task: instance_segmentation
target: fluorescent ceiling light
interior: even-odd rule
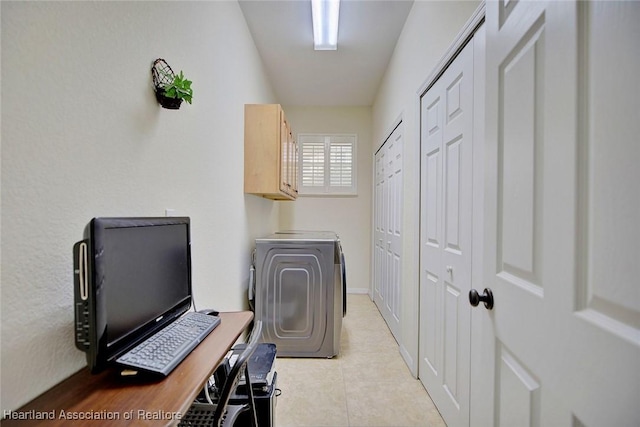
[[[340,0],[311,0],[312,6],[312,13],[314,37],[314,50],[337,50],[337,41],[339,14]]]

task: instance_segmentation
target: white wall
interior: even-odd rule
[[[398,117],[402,117],[405,132],[403,164],[404,170],[403,249],[401,297],[402,301],[402,330],[399,342],[401,352],[413,374],[417,376],[418,338],[419,264],[419,205],[420,171],[419,110],[419,98],[418,91],[444,55],[460,30],[479,5],[478,1],[425,1],[417,0],[412,7],[372,107],[373,139],[374,151],[382,144],[391,131]]]
[[[317,107],[283,106],[285,113],[297,138],[298,133],[357,133],[357,197],[300,197],[294,202],[281,202],[280,212],[281,218],[280,223],[281,229],[296,229],[329,230],[337,232],[340,237],[346,260],[347,284],[348,292],[369,292],[371,281],[371,258],[372,170],[371,107]]]
[[[167,207],[192,218],[193,285],[198,308],[213,307],[228,311],[244,308],[252,239],[278,228],[279,206],[275,202],[243,194],[243,103],[277,103],[237,2],[1,2],[2,69],[1,272],[1,411],[15,409],[85,365],[84,355],[73,346],[72,244],[81,238],[85,224],[94,216],[163,216]],[[182,70],[193,81],[194,103],[176,111],[163,110],[156,103],[151,86],[150,66],[155,58],[163,56],[176,71]]]

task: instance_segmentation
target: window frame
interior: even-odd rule
[[[298,191],[298,196],[336,197],[337,196],[357,196],[357,142],[358,138],[357,134],[345,133],[299,133],[297,140],[299,148],[298,165],[299,174]],[[331,185],[330,163],[331,144],[350,144],[352,153],[351,172],[351,185],[347,187]],[[305,167],[304,156],[305,149],[303,145],[312,143],[319,144],[319,139],[324,139],[323,155],[324,159],[322,163],[323,169],[323,186],[304,186]]]

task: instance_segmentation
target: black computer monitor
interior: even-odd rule
[[[188,310],[192,302],[190,236],[190,220],[186,217],[161,217],[157,218],[93,218],[85,228],[84,239],[74,245],[75,346],[86,353],[89,368],[95,373],[101,371],[113,360]]]

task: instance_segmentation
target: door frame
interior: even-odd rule
[[[480,26],[484,23],[486,6],[483,0],[457,35],[447,51],[440,60],[430,75],[425,80],[417,91],[417,96],[416,101],[417,111],[419,111],[421,98],[428,90],[440,77],[464,47],[474,35]],[[420,126],[419,120],[416,126],[416,131],[419,136]]]

